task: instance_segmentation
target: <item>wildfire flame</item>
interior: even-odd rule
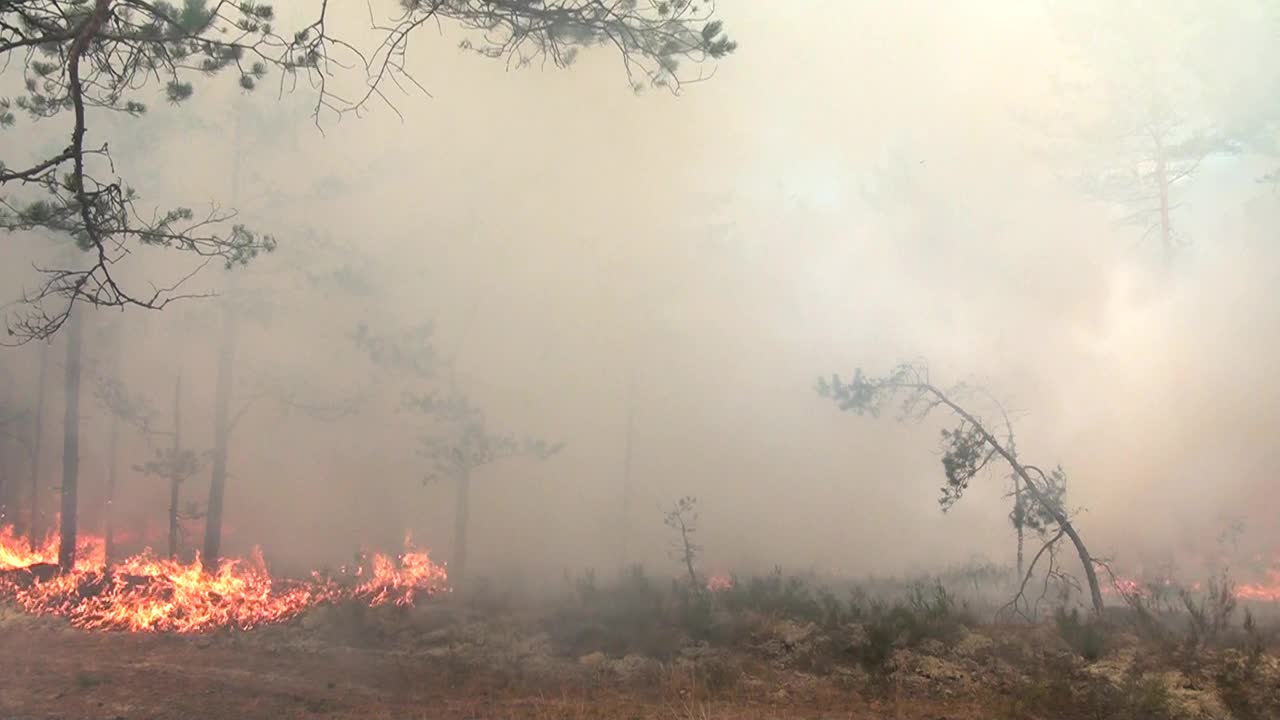
[[[1173,591],[1183,588],[1194,593],[1201,592],[1203,585],[1197,581],[1188,585],[1181,585],[1173,580],[1166,578],[1146,582],[1128,578],[1115,578],[1111,585],[1102,587],[1104,594],[1124,597],[1149,598],[1158,592]],[[1280,602],[1280,568],[1272,568],[1265,571],[1266,578],[1264,582],[1244,583],[1236,583],[1232,585],[1232,593],[1237,599],[1264,602]]]
[[[734,582],[732,576],[721,574],[717,574],[710,577],[706,584],[707,590],[713,593],[731,590],[734,586]]]
[[[1266,571],[1267,579],[1265,583],[1258,583],[1240,584],[1235,587],[1236,598],[1260,601],[1273,602],[1280,602],[1280,570],[1270,569]]]
[[[406,537],[406,552],[400,556],[398,565],[386,555],[376,554],[372,557],[372,576],[355,589],[355,595],[366,600],[373,607],[389,603],[399,606],[412,606],[416,595],[432,595],[447,584],[447,574],[445,568],[432,562],[427,553],[410,551],[411,541]]]
[[[215,572],[206,572],[199,558],[189,563],[156,557],[147,549],[107,568],[102,538],[88,537],[78,542],[76,568],[67,574],[56,571],[58,541],[52,538],[33,548],[8,526],[0,528],[0,598],[11,599],[30,613],[66,616],[73,626],[88,629],[191,633],[223,628],[246,629],[290,619],[319,604],[353,599],[377,605],[413,606],[415,599],[448,590],[446,568],[433,562],[426,551],[415,549],[406,537],[404,552],[395,558],[379,553],[370,557],[371,571],[366,578],[362,567],[354,575],[356,583],[344,582],[313,573],[309,580],[273,580],[257,548],[248,558],[223,561]]]

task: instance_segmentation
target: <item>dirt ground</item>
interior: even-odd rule
[[[449,660],[391,647],[353,647],[340,643],[292,642],[289,629],[271,628],[244,633],[203,636],[168,636],[78,631],[55,618],[15,618],[0,623],[0,658],[5,658],[0,676],[0,716],[6,720],[64,719],[326,718],[395,719],[462,718],[617,718],[621,719],[800,718],[900,718],[934,720],[984,717],[971,708],[937,706],[925,700],[872,703],[824,687],[791,694],[781,687],[743,688],[712,699],[698,698],[699,692],[671,684],[639,689],[605,683],[593,688],[574,683],[513,684],[505,678],[472,672],[460,682]]]
[[[315,607],[288,622],[252,630],[191,635],[82,631],[58,617],[34,617],[0,603],[0,720],[95,720],[299,718],[445,720],[551,719],[692,720],[787,718],[870,720],[1267,720],[1280,716],[1280,625],[1259,630],[1250,616],[1228,628],[1231,612],[1224,612],[1214,641],[1175,622],[1157,626],[1112,619],[1077,620],[1074,614],[1043,623],[981,623],[943,605],[900,604],[854,621],[815,623],[799,611],[735,609],[726,601],[709,616],[678,622],[670,607],[655,615],[640,605],[610,605],[627,593],[577,604],[565,599],[552,606],[481,607],[475,598],[443,597],[406,609],[349,602]]]

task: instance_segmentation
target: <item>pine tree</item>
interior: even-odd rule
[[[160,309],[182,296],[177,286],[158,282],[133,287],[116,268],[138,246],[161,247],[236,267],[277,246],[274,237],[235,222],[233,209],[198,213],[187,207],[145,208],[137,191],[117,173],[109,151],[112,139],[90,132],[91,116],[109,112],[137,116],[150,111],[147,102],[158,95],[169,104],[185,103],[210,76],[231,75],[245,93],[257,88],[274,70],[285,89],[307,80],[315,89],[316,120],[358,112],[374,101],[385,102],[384,83],[415,84],[404,61],[408,44],[421,28],[449,21],[469,34],[462,47],[521,66],[543,58],[563,67],[572,63],[580,47],[607,46],[620,50],[633,85],[681,88],[683,61],[696,65],[728,55],[736,48],[714,16],[714,4],[683,1],[599,3],[594,0],[476,0],[387,3],[390,20],[375,24],[382,34],[374,48],[363,52],[330,30],[342,24],[330,17],[338,3],[322,3],[310,21],[289,31],[278,30],[275,8],[263,2],[131,2],[121,0],[13,0],[0,3],[0,62],[22,69],[26,83],[17,97],[0,97],[0,124],[11,134],[23,115],[32,125],[71,114],[68,141],[61,149],[0,161],[0,228],[72,239],[85,261],[46,269],[43,282],[28,295],[27,311],[10,319],[10,335],[20,341],[51,336],[70,319],[73,304]],[[334,72],[348,67],[364,75],[364,92],[346,101],[331,88]],[[36,142],[7,142],[6,147],[35,148]]]

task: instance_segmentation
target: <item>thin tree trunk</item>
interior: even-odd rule
[[[683,544],[683,555],[690,582],[690,588],[696,592],[702,589],[701,585],[698,580],[693,564],[694,558],[694,552],[689,539],[689,531],[682,518],[681,521],[681,536]]]
[[[467,549],[470,497],[470,470],[463,470],[456,479],[455,516],[455,534],[453,546],[453,557],[448,569],[450,580],[455,586],[463,581],[466,575],[467,559]]]
[[[233,373],[238,337],[238,323],[233,310],[224,304],[222,336],[219,348],[215,393],[214,443],[209,492],[206,507],[202,561],[206,571],[216,570],[220,562],[222,526],[229,446],[230,422],[229,406],[234,382]],[[242,129],[240,107],[236,104],[232,149],[231,196],[233,206],[239,206],[242,154]]]
[[[1089,588],[1093,607],[1096,613],[1100,615],[1104,609],[1104,604],[1093,558],[1066,514],[1065,510],[1039,490],[1030,474],[1028,467],[1019,462],[975,417],[955,403],[940,390],[929,384],[923,384],[918,386],[926,389],[943,404],[969,423],[980,432],[985,442],[995,450],[1024,482],[1026,490],[1036,502],[1046,509],[1073,544],[1081,561]]]
[[[43,529],[40,516],[41,452],[44,410],[46,399],[47,374],[49,363],[48,359],[50,344],[46,341],[42,346],[41,352],[35,416],[34,415],[32,433],[33,438],[31,462],[31,472],[29,488],[27,534],[30,543],[33,547],[42,540]]]
[[[118,481],[119,447],[119,430],[120,418],[116,412],[111,412],[108,441],[107,476],[105,492],[103,528],[104,544],[104,564],[108,569],[112,566],[116,553],[114,535],[115,518],[114,513],[114,503]],[[112,379],[118,381],[121,368],[122,345],[119,337],[120,329],[117,325],[113,340],[110,369]]]
[[[1014,479],[1015,493],[1014,491],[1017,544],[1017,555],[1016,559],[1017,569],[1017,577],[1022,578],[1024,573],[1025,519],[1025,509],[1022,496],[1021,479],[1015,474]]]
[[[1072,542],[1082,562],[1090,592],[1091,600],[1095,613],[1101,615],[1104,610],[1104,603],[1093,559],[1083,542],[1081,538],[1064,514],[1060,520],[1056,520]]]
[[[214,452],[212,461],[211,478],[205,518],[205,532],[202,559],[206,569],[212,571],[218,567],[220,556],[220,544],[228,460],[230,425],[229,408],[233,385],[233,373],[238,335],[237,320],[232,309],[223,308],[223,330],[219,353],[215,389]]]
[[[1164,263],[1167,267],[1172,265],[1176,251],[1175,242],[1171,220],[1171,208],[1169,176],[1165,154],[1161,143],[1157,138],[1156,145],[1157,159],[1156,172],[1159,200],[1159,219]]]
[[[168,554],[170,559],[177,560],[179,551],[179,507],[182,476],[179,463],[179,456],[181,452],[182,420],[181,413],[182,377],[180,372],[175,383],[174,400],[174,430],[170,471],[170,500],[168,514]]]
[[[6,438],[0,434],[0,526],[8,524],[10,506],[17,504],[10,502],[9,494],[12,488],[9,482],[9,457],[5,450]]]
[[[66,324],[67,341],[65,379],[65,406],[64,429],[63,468],[61,488],[59,566],[64,572],[74,569],[76,551],[77,529],[79,447],[79,401],[81,374],[82,312],[77,308],[73,308]]]
[[[104,555],[106,567],[110,567],[115,556],[114,527],[114,502],[118,478],[119,434],[119,418],[113,412],[110,423],[108,446],[108,471],[104,512]]]
[[[1063,509],[1043,494],[1035,484],[1026,466],[1020,463],[990,435],[983,429],[988,441],[1014,469],[1024,482],[1028,493],[1042,506],[1046,508],[1055,521],[1072,542],[1081,561],[1090,593],[1092,604],[1095,612],[1100,615],[1104,609],[1104,603],[1092,556]],[[977,426],[976,420],[965,413],[968,420]]]
[[[621,546],[621,556],[623,567],[629,562],[629,537],[630,531],[629,524],[631,511],[632,479],[632,458],[635,406],[635,384],[633,379],[629,390],[624,459],[621,513],[620,524]]]
[[[1163,257],[1166,266],[1171,266],[1174,260],[1175,252],[1175,247],[1171,223],[1169,193],[1167,184],[1163,180],[1163,173],[1162,173],[1160,193],[1161,233],[1162,237]]]
[[[1027,468],[1016,460],[988,434],[988,440],[1009,463],[1023,480],[1030,495],[1046,509],[1073,544],[1081,561],[1090,593],[1092,605],[1096,613],[1100,615],[1104,609],[1104,603],[1092,556],[1087,549],[1064,510],[1042,493],[1035,485]]]

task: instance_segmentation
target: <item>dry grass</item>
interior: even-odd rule
[[[0,612],[0,657],[17,660],[0,677],[0,717],[246,718],[677,718],[902,718],[906,719],[1057,718],[1064,720],[1179,720],[1206,717],[1258,720],[1280,716],[1280,664],[1272,653],[1277,638],[1246,614],[1238,623],[1219,605],[1197,604],[1191,618],[1161,617],[1158,634],[1136,619],[1094,620],[1064,612],[1040,625],[976,626],[960,602],[940,586],[919,585],[895,597],[837,593],[778,575],[739,585],[735,593],[700,598],[696,609],[686,596],[634,572],[613,587],[580,580],[566,597],[543,607],[512,600],[487,604],[483,597],[451,598],[410,610],[327,608],[294,623],[246,633],[218,633],[197,637],[84,633],[56,621]]]

